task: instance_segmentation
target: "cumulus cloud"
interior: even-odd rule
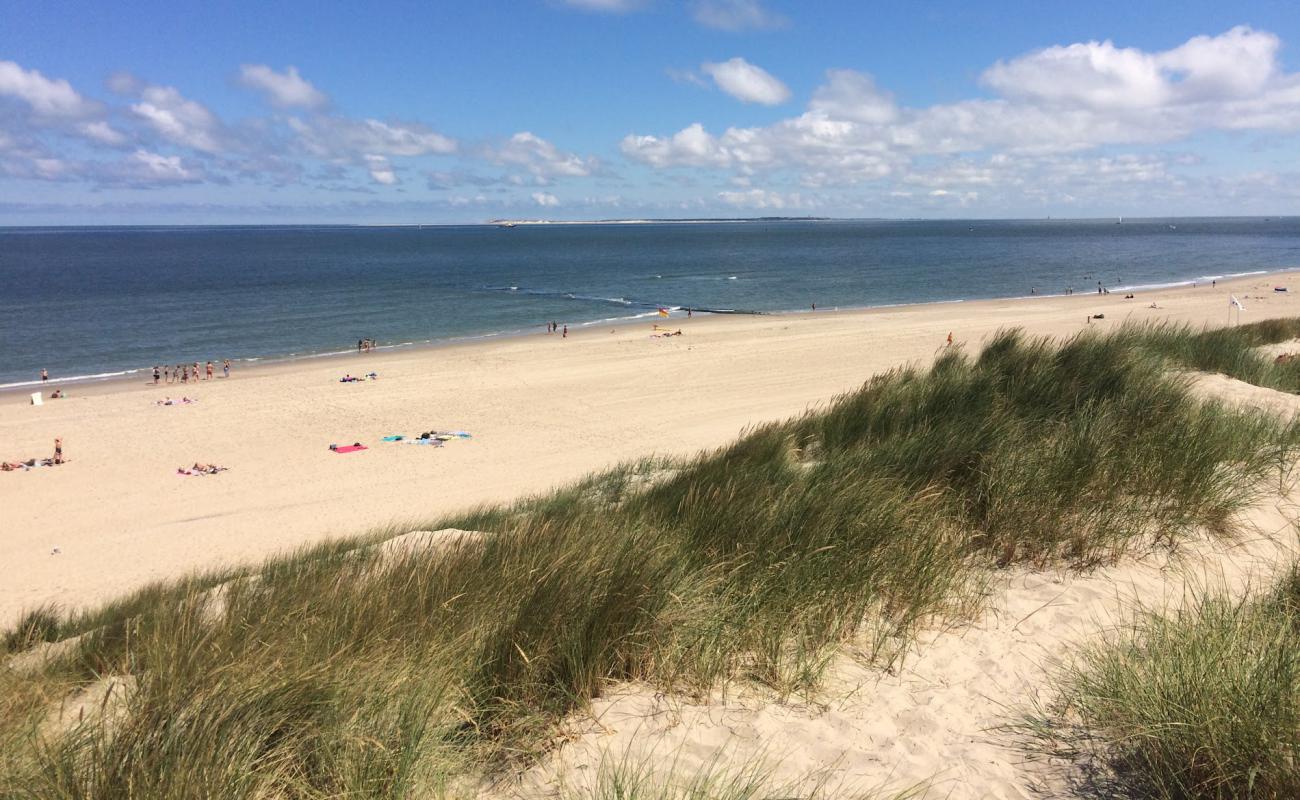
[[[757,103],[765,105],[778,105],[787,101],[792,94],[786,85],[763,69],[738,57],[719,63],[705,63],[701,65],[701,70],[710,77],[721,90],[745,103]]]
[[[184,166],[179,156],[166,156],[140,149],[136,151],[128,160],[129,167],[133,167],[133,175],[140,183],[179,183],[196,181],[201,177],[198,173]]]
[[[328,102],[327,96],[308,81],[301,77],[296,67],[290,66],[283,72],[277,72],[268,66],[257,64],[245,64],[241,66],[239,79],[241,84],[261,92],[271,104],[279,108],[294,108],[317,109],[325,106]]]
[[[543,207],[555,207],[559,205],[559,199],[553,194],[545,192],[536,192],[532,194],[532,198],[537,205]]]
[[[125,135],[111,126],[108,122],[101,120],[79,123],[75,129],[84,137],[107,145],[114,146],[123,144],[128,140]]]
[[[768,30],[783,27],[788,23],[785,18],[764,8],[760,0],[695,0],[691,5],[691,12],[696,21],[708,27],[735,32],[750,30]]]
[[[307,150],[316,156],[327,159],[338,158],[354,160],[365,153],[387,156],[416,156],[454,153],[457,149],[456,141],[417,123],[388,123],[373,119],[356,120],[339,116],[319,116],[308,120],[290,119],[289,124]]]
[[[846,69],[832,69],[827,72],[827,82],[816,90],[809,104],[809,110],[823,115],[828,118],[871,124],[881,124],[893,122],[899,117],[899,111],[892,94],[878,88],[872,76]]]
[[[526,130],[515,134],[499,146],[486,148],[484,155],[488,160],[501,165],[523,168],[541,182],[557,177],[583,177],[593,174],[599,165],[596,159],[582,157],[574,153],[563,151],[550,142]]]
[[[130,110],[156,132],[171,143],[206,153],[214,154],[223,151],[224,127],[218,118],[201,103],[185,98],[176,88],[151,85],[142,88],[139,101],[130,106]]]
[[[363,159],[373,181],[381,185],[395,185],[399,183],[398,179],[389,160],[385,156],[374,154],[366,154]]]
[[[982,81],[1007,97],[1065,106],[1107,110],[1142,109],[1236,99],[1257,94],[1276,76],[1279,39],[1273,34],[1241,26],[1215,37],[1197,36],[1177,48],[1152,54],[1135,48],[1118,48],[1111,41],[1082,43],[1046,48],[1007,62],[998,62],[983,73]]]
[[[830,70],[802,113],[766,126],[729,128],[714,134],[697,122],[669,135],[631,134],[620,145],[626,157],[657,167],[712,167],[745,177],[762,171],[795,170],[801,184],[811,187],[846,185],[925,172],[917,166],[925,159],[958,159],[981,153],[1036,157],[1059,156],[1103,148],[1173,142],[1208,130],[1300,131],[1300,74],[1283,72],[1277,61],[1278,41],[1274,35],[1239,26],[1218,36],[1198,36],[1171,50],[1151,53],[1096,42],[1045,49],[992,65],[981,80],[1000,95],[917,108],[903,107],[869,75],[848,70]],[[1103,161],[1086,164],[1112,182],[1131,174]]]
[[[26,103],[36,115],[51,118],[82,118],[98,114],[100,110],[99,104],[86,99],[65,80],[48,78],[36,70],[26,70],[13,61],[0,61],[0,95],[16,98]]]

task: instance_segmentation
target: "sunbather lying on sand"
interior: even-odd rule
[[[187,475],[199,475],[216,474],[220,472],[228,470],[230,468],[209,464],[196,463],[191,468],[187,469],[183,467],[177,469],[178,474]]]
[[[0,462],[0,471],[14,471],[19,469],[26,470],[39,466],[56,466],[67,462],[70,460],[62,457],[59,461],[54,458],[49,458],[39,459],[31,458],[24,461],[12,462]]]

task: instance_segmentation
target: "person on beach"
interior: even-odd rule
[[[230,359],[226,358],[223,362],[223,377],[228,379],[230,375]]]
[[[62,442],[62,438],[55,438],[53,463],[57,465],[64,463]]]
[[[210,380],[213,378],[214,368],[213,364],[210,360],[206,362],[206,378],[204,379]]]
[[[42,367],[41,374],[41,382],[48,382],[48,373],[46,369]]]
[[[195,381],[200,381],[200,366],[199,362],[193,362],[192,367],[192,376]]]
[[[161,374],[159,366],[155,365],[152,371],[153,382],[156,386],[159,383]]]
[[[947,334],[947,347],[951,347],[953,343],[953,335],[951,331]]]
[[[567,338],[567,335],[568,327],[566,323],[563,327],[562,339],[563,338]]]

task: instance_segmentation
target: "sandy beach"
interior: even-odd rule
[[[69,464],[0,474],[0,564],[0,625],[39,603],[78,607],[197,569],[249,562],[309,543],[389,525],[401,528],[479,503],[506,501],[568,482],[613,463],[658,453],[681,455],[725,443],[747,426],[799,413],[860,384],[872,374],[910,363],[927,363],[948,337],[973,348],[998,329],[1017,325],[1036,335],[1069,336],[1091,325],[1109,329],[1131,319],[1222,325],[1229,321],[1229,292],[1246,303],[1242,322],[1300,314],[1300,296],[1272,292],[1273,285],[1298,282],[1293,272],[1206,285],[1140,292],[1135,299],[1095,294],[755,317],[701,317],[661,321],[683,335],[652,339],[651,323],[572,331],[567,339],[545,333],[482,343],[292,362],[236,371],[230,379],[178,385],[112,384],[67,386],[68,397],[33,408],[24,393],[0,395],[0,458],[11,460],[51,456],[54,439],[61,436]],[[470,431],[474,437],[434,448],[379,441],[389,434],[415,435],[429,429]],[[231,468],[217,476],[185,477],[175,471],[198,461]],[[370,447],[360,452],[336,455],[327,446],[357,442]],[[155,400],[184,395],[199,400],[191,405],[158,406]],[[340,384],[340,376],[374,371],[378,380]]]

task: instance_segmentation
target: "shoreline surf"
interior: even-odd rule
[[[37,379],[0,384],[0,396],[28,394],[42,387],[152,385],[150,365],[74,376],[51,376],[48,382]],[[649,301],[586,297],[571,292],[520,289],[516,287],[486,287],[492,291],[517,291],[524,294],[560,295],[578,299],[591,299],[648,309],[638,314],[582,320],[569,323],[571,334],[588,331],[597,326],[635,323],[640,320],[665,319],[669,322],[687,319],[684,306],[674,305],[659,306]],[[1071,297],[1080,299],[1099,296],[1094,292],[1081,291],[1071,294],[1061,292],[1003,296],[975,296],[945,300],[818,307],[816,313],[857,313],[992,301],[1013,301]],[[529,337],[538,334],[529,327],[448,337],[379,344],[370,351],[385,354],[406,351],[442,349]],[[1213,275],[1206,275],[1160,283],[1118,286],[1109,291],[1137,293],[1197,286],[1214,281],[1234,282],[1266,275],[1286,275],[1300,273],[1300,265]],[[230,357],[232,366],[244,371],[362,355],[354,348],[341,350]],[[778,317],[814,313],[812,309],[744,310],[691,307],[691,311],[702,319],[720,316],[763,316]],[[658,308],[668,309],[671,315],[665,318],[658,314]],[[187,386],[192,384],[161,383],[157,386]]]

